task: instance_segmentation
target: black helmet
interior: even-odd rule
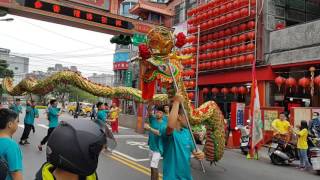
[[[47,155],[47,161],[51,163],[56,167],[72,173],[77,174],[81,176],[88,176],[94,173],[97,167],[98,163],[98,158],[101,151],[106,144],[106,136],[104,132],[98,125],[91,121],[85,120],[71,120],[69,121],[61,121],[59,125],[52,133],[48,141],[46,153]]]

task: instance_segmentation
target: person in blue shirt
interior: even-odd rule
[[[24,120],[24,130],[20,140],[19,144],[24,145],[26,144],[30,144],[27,140],[29,136],[30,132],[34,126],[34,120],[37,115],[36,112],[35,106],[35,102],[33,101],[29,102],[31,103],[28,102],[26,108],[26,112]]]
[[[168,122],[166,121],[168,121],[168,117],[170,112],[170,108],[168,104],[167,104],[163,106],[164,110],[164,116],[163,114],[164,118],[164,121]]]
[[[23,168],[22,158],[22,154],[21,150],[19,146],[12,138],[13,134],[15,133],[18,128],[19,121],[17,113],[9,109],[4,108],[0,110],[0,157],[8,166],[8,171],[7,176],[5,180],[22,180],[23,178],[22,174]]]
[[[178,92],[173,99],[172,107],[168,119],[168,123],[167,127],[162,127],[160,130],[163,140],[164,145],[163,160],[163,180],[192,180],[191,168],[190,165],[191,155],[193,154],[196,159],[200,160],[204,160],[204,153],[201,151],[197,151],[192,141],[192,136],[187,127],[186,119],[182,109],[180,103],[183,103],[184,99],[182,95]]]
[[[47,115],[48,113],[49,126],[47,134],[43,139],[38,147],[39,151],[42,151],[42,146],[47,143],[48,139],[53,131],[58,125],[58,117],[61,115],[60,108],[57,108],[58,103],[56,99],[50,101],[50,108],[49,106]]]
[[[15,101],[15,103],[10,106],[9,109],[10,109],[17,113],[19,118],[19,114],[23,112],[22,111],[21,101],[18,97]]]
[[[109,111],[108,109],[107,111],[105,106],[102,102],[98,102],[97,105],[98,110],[97,115],[97,120],[100,125],[106,128],[105,130],[107,133],[108,129],[107,125],[106,125]]]
[[[309,124],[309,129],[310,133],[318,137],[320,137],[320,114],[317,112],[313,112],[313,117]]]
[[[151,106],[149,106],[148,109],[148,116],[149,124],[145,123],[144,127],[148,132],[149,130],[149,136],[148,143],[150,151],[151,159],[150,163],[151,173],[151,180],[158,180],[159,178],[158,167],[161,156],[163,152],[163,145],[161,136],[160,131],[159,131],[162,126],[166,126],[167,122],[168,121],[165,121],[163,113],[164,113],[164,109],[160,106],[157,107],[155,115],[153,114],[153,110]]]

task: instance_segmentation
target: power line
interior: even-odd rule
[[[94,44],[89,43],[81,40],[76,39],[72,37],[68,36],[65,35],[51,30],[35,24],[27,21],[24,21],[20,19],[21,22],[26,23],[38,28],[51,33],[65,38],[71,40],[84,44],[85,44],[92,47],[104,49],[108,49],[114,51],[114,49],[110,49],[106,47],[108,46],[98,46]]]
[[[46,60],[43,61],[43,60],[41,61],[42,62],[37,61],[39,62],[29,62],[28,66],[31,67],[37,67],[42,66],[40,67],[48,68],[47,64],[44,64],[44,61],[47,63],[52,64],[50,65],[54,65],[57,63]],[[77,67],[82,69],[80,70],[83,70],[93,72],[97,72],[101,73],[112,74],[113,72],[113,70],[105,70],[97,69],[95,70],[86,68],[82,68],[82,66],[77,66]],[[23,62],[19,62],[10,60],[10,62],[12,62],[16,64],[27,65]],[[7,64],[9,64],[8,62]]]

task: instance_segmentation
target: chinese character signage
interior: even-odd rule
[[[75,8],[68,7],[50,3],[44,1],[34,0],[27,0],[29,1],[25,1],[24,6],[30,8],[41,10],[47,12],[49,12],[58,14],[66,16],[80,19],[97,23],[104,25],[112,26],[115,27],[120,28],[127,29],[129,30],[134,28],[133,24],[130,22],[118,19],[112,17],[104,16],[102,15],[89,12],[80,10]]]
[[[245,104],[243,103],[237,103],[236,106],[236,126],[239,126],[244,125],[244,116]]]
[[[132,71],[128,70],[125,77],[125,86],[130,87],[132,87]]]

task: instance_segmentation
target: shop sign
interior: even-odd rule
[[[236,126],[243,126],[244,124],[244,116],[245,104],[243,103],[237,103],[236,106]]]
[[[128,70],[126,73],[125,82],[125,86],[128,87],[132,87],[132,71]]]

